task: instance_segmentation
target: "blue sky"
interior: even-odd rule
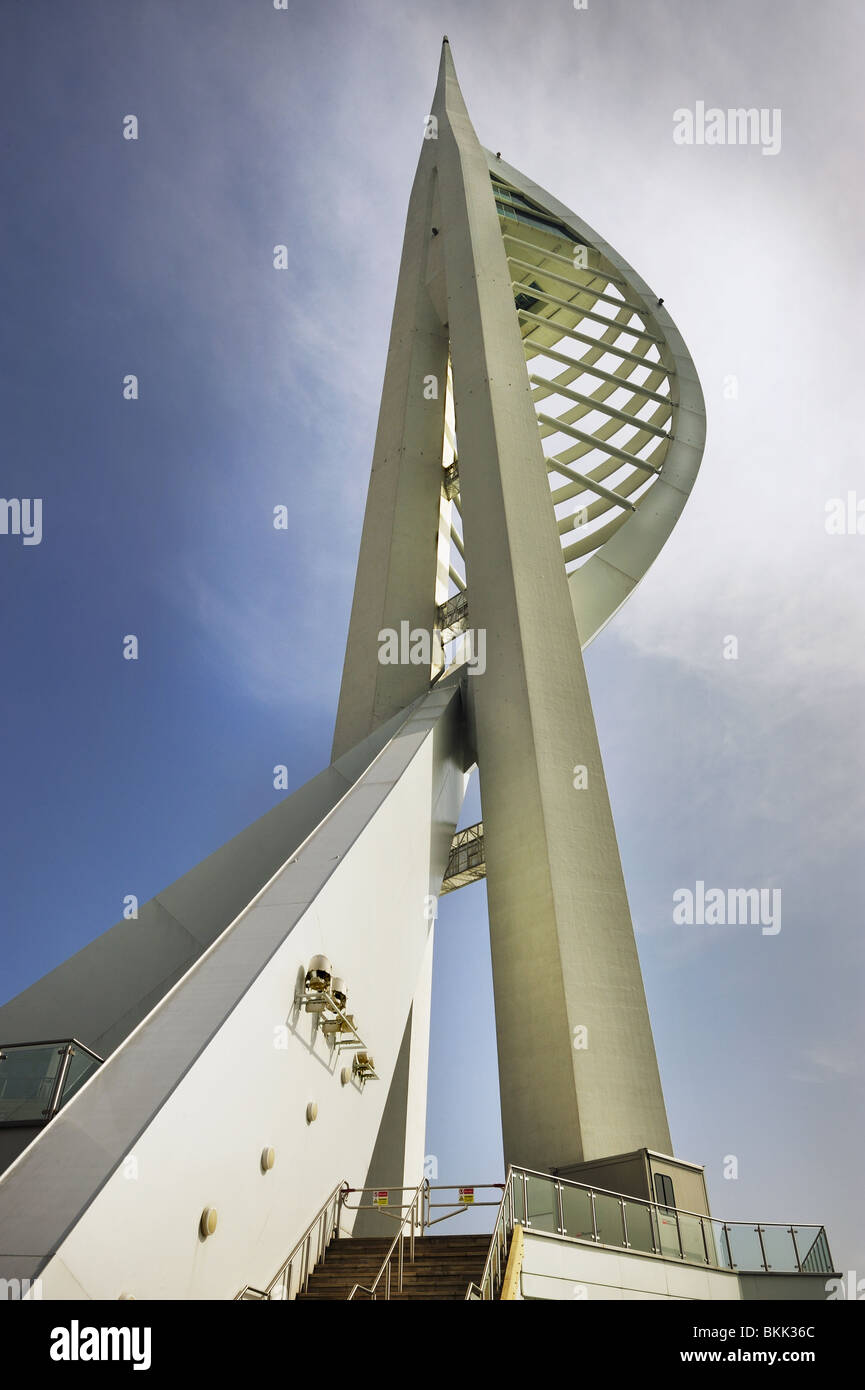
[[[43,498],[43,543],[0,535],[4,803],[1,996],[8,998],[117,920],[125,893],[145,900],[274,804],[273,765],[286,763],[297,786],[327,763],[406,207],[444,32],[449,34],[465,98],[480,138],[596,227],[664,297],[694,356],[706,393],[710,437],[701,476],[678,528],[639,591],[586,655],[676,1151],[706,1165],[715,1213],[733,1219],[826,1221],[837,1265],[865,1272],[861,1186],[863,1017],[863,535],[827,536],[825,502],[865,486],[856,420],[862,212],[861,11],[853,4],[592,0],[586,12],[558,0],[403,7],[393,3],[292,3],[281,13],[268,0],[51,4],[33,0],[0,16],[0,101],[5,132],[0,217],[6,283],[2,319],[3,496]],[[501,1158],[484,885],[447,897],[439,916],[427,1143],[445,1182],[499,1177]],[[782,931],[673,925],[672,893],[696,883],[782,887]],[[673,111],[696,103],[782,109],[782,151],[673,145]],[[273,271],[274,244],[288,244],[294,271]],[[139,662],[121,660],[124,634],[140,636]],[[466,981],[478,982],[487,1007],[466,1008]],[[123,401],[121,381],[139,375],[140,400]],[[139,116],[139,140],[122,140],[125,114]],[[289,530],[272,529],[275,504],[289,506]],[[738,661],[721,657],[726,635],[739,637]],[[727,1154],[739,1157],[739,1179],[722,1179]]]

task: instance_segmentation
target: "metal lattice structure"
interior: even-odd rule
[[[583,647],[588,645],[642,578],[669,535],[696,480],[705,439],[705,407],[694,363],[662,302],[625,260],[577,215],[493,153],[485,152],[509,270],[558,531]],[[468,585],[457,468],[452,464],[443,483],[443,503],[453,502],[448,561],[452,592]]]
[[[444,894],[477,881],[485,876],[486,870],[483,833],[483,821],[456,832],[453,839],[447,867],[440,892]]]

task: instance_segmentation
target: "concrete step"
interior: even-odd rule
[[[416,1235],[416,1246],[436,1250],[455,1248],[468,1248],[489,1247],[491,1234],[444,1236]],[[392,1236],[381,1238],[360,1238],[344,1237],[331,1241],[328,1250],[352,1250],[357,1251],[377,1249],[385,1250],[393,1240]]]
[[[391,1301],[464,1301],[468,1283],[480,1277],[491,1236],[483,1234],[460,1235],[415,1237],[415,1260],[410,1262],[408,1241],[403,1246],[403,1290],[397,1293],[398,1256],[395,1252],[391,1259]],[[382,1237],[344,1238],[331,1242],[323,1262],[319,1263],[311,1274],[307,1292],[297,1296],[302,1301],[344,1301],[354,1285],[370,1287],[377,1275],[394,1237]],[[379,1283],[376,1301],[384,1301],[385,1281],[383,1276]],[[370,1299],[359,1292],[357,1298],[366,1302]]]
[[[433,1277],[456,1278],[479,1276],[483,1267],[483,1262],[474,1259],[464,1262],[449,1261],[446,1265],[428,1262],[412,1265],[406,1262],[403,1267],[403,1279],[428,1279]],[[334,1265],[327,1263],[317,1267],[310,1277],[319,1280],[344,1280],[349,1277],[360,1278],[374,1278],[378,1273],[381,1266],[377,1264]],[[396,1262],[391,1262],[391,1278],[396,1277],[398,1266]]]
[[[427,1266],[453,1264],[463,1265],[480,1259],[482,1265],[487,1255],[487,1250],[463,1250],[442,1251],[441,1254],[429,1255],[414,1248],[414,1260],[410,1259],[408,1245],[402,1253],[403,1264],[410,1264]],[[344,1255],[329,1250],[316,1269],[323,1269],[327,1266],[336,1269],[346,1269],[349,1265],[382,1266],[387,1250],[371,1255]],[[395,1251],[391,1256],[391,1261],[398,1261],[399,1253]]]
[[[433,1279],[410,1281],[404,1280],[402,1292],[405,1296],[431,1297],[438,1296],[453,1298],[464,1297],[470,1279],[457,1278],[441,1280]],[[306,1293],[310,1296],[319,1297],[334,1297],[338,1299],[345,1299],[355,1283],[362,1281],[351,1280],[340,1283],[320,1285],[311,1281]],[[380,1297],[384,1297],[385,1283],[381,1280],[377,1292]],[[397,1294],[397,1280],[393,1279],[391,1285],[391,1297]]]
[[[470,1280],[479,1281],[483,1269],[479,1264],[465,1268],[449,1269],[444,1271],[434,1270],[410,1272],[403,1270],[403,1283],[408,1285],[435,1280],[466,1282]],[[355,1282],[370,1285],[378,1276],[379,1270],[358,1270],[354,1269],[322,1275],[315,1274],[309,1279],[310,1287],[327,1287]],[[396,1283],[399,1272],[394,1268],[390,1276],[392,1285]],[[382,1281],[387,1277],[383,1274]]]
[[[465,1289],[457,1295],[434,1293],[391,1294],[391,1300],[385,1300],[383,1294],[376,1299],[377,1302],[418,1301],[465,1301]],[[347,1294],[340,1295],[334,1294],[317,1295],[312,1293],[298,1295],[296,1301],[343,1301],[347,1298]],[[357,1295],[355,1301],[372,1302],[370,1298]]]

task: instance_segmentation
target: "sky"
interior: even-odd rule
[[[837,1269],[865,1271],[863,1204],[863,829],[865,806],[863,534],[827,532],[827,503],[865,496],[858,418],[863,211],[861,70],[865,16],[855,1],[735,0],[509,0],[406,6],[389,0],[273,5],[272,0],[86,0],[69,7],[33,0],[0,13],[0,231],[5,277],[1,323],[2,496],[43,499],[42,542],[0,534],[2,998],[9,998],[118,920],[126,893],[146,900],[274,804],[273,766],[286,764],[294,788],[328,762],[406,208],[434,85],[445,32],[478,138],[584,218],[662,295],[694,358],[707,400],[708,442],[701,473],[681,520],[641,587],[585,654],[676,1152],[705,1166],[714,1215],[735,1219],[826,1223]],[[483,1183],[503,1175],[485,890],[482,883],[445,898],[437,926],[427,1144],[442,1181]],[[781,888],[782,930],[674,924],[673,893],[696,885]],[[780,110],[782,146],[676,144],[674,112],[695,106]],[[273,245],[290,247],[290,271],[273,269]],[[124,635],[139,636],[139,661],[122,660]],[[126,374],[138,376],[139,399],[122,399]],[[138,140],[122,138],[126,115],[138,116]],[[288,530],[271,526],[277,504],[288,506]],[[475,787],[463,822],[481,814]]]

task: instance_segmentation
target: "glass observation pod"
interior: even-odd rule
[[[49,1122],[57,1112],[81,1087],[101,1064],[103,1059],[76,1038],[29,1043],[0,1045],[0,1127],[44,1125]]]

